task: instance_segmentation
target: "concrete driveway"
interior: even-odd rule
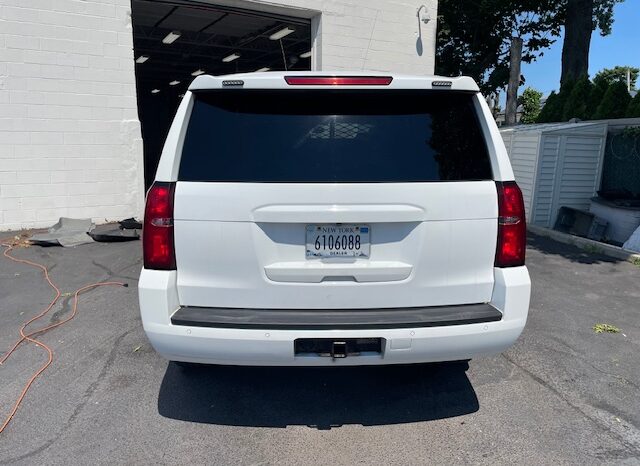
[[[125,280],[130,288],[98,288],[82,296],[77,318],[41,338],[55,350],[55,362],[36,382],[10,426],[0,437],[0,464],[216,463],[235,464],[475,463],[486,464],[640,464],[640,267],[595,255],[539,237],[531,237],[528,262],[534,285],[529,323],[518,343],[503,355],[454,364],[387,367],[310,369],[217,367],[187,372],[157,357],[142,332],[137,306],[136,281],[140,267],[140,243],[92,244],[69,249],[32,247],[18,250],[14,255],[46,263],[64,293],[88,283],[108,279]],[[20,323],[46,305],[52,295],[37,270],[0,258],[0,354],[14,343]],[[45,352],[33,345],[24,345],[0,370],[0,414],[3,419],[31,373],[45,360]],[[71,296],[65,296],[48,320],[62,319],[70,311]],[[622,329],[618,334],[594,334],[594,323],[610,323]]]

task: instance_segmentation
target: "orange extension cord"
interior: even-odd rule
[[[53,352],[51,348],[34,337],[54,328],[58,327],[66,323],[75,317],[77,310],[79,295],[85,291],[102,286],[129,286],[121,282],[102,282],[89,284],[78,289],[74,292],[74,299],[71,314],[66,318],[60,321],[25,334],[27,326],[43,317],[55,306],[61,295],[61,291],[53,282],[49,276],[48,269],[44,265],[24,259],[15,258],[9,253],[15,248],[15,244],[5,242],[9,239],[5,239],[0,244],[5,248],[3,256],[15,262],[25,264],[40,269],[43,273],[45,279],[48,284],[55,292],[55,296],[46,307],[43,311],[27,321],[22,325],[19,332],[21,337],[0,359],[0,365],[4,364],[8,358],[12,355],[22,342],[27,341],[32,343],[45,350],[48,355],[48,359],[31,377],[25,385],[20,395],[14,404],[12,409],[0,427],[0,434],[4,431],[11,421],[19,408],[28,391],[35,380],[41,374],[50,366],[53,361]]]

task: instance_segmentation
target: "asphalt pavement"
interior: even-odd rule
[[[543,464],[640,464],[640,267],[576,249],[534,235],[529,239],[528,264],[534,285],[528,325],[516,345],[503,354],[462,363],[352,368],[271,368],[209,367],[186,372],[156,355],[145,338],[138,314],[136,282],[141,265],[140,243],[98,243],[69,248],[29,247],[15,251],[16,256],[45,263],[65,294],[95,280],[121,280],[131,285],[127,288],[100,287],[81,296],[77,318],[41,338],[54,350],[55,361],[33,386],[12,423],[0,437],[0,464],[9,464]],[[42,309],[53,296],[38,271],[0,257],[0,354],[10,348],[22,322]],[[47,358],[42,348],[26,344],[0,368],[0,418],[4,418],[28,377]],[[71,296],[65,295],[46,321],[62,320],[71,310]],[[620,333],[596,334],[591,327],[598,322],[619,326]]]

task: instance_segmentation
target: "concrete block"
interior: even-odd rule
[[[21,225],[25,225],[31,222],[36,222],[36,210],[29,210],[21,209],[19,210],[5,210],[3,213],[3,221],[6,223],[15,223]]]
[[[78,41],[73,41],[72,50],[70,50],[74,53],[82,55],[93,55],[101,57],[106,54],[106,48],[110,44],[104,44],[92,42]]]
[[[29,144],[30,141],[29,132],[9,131],[11,132],[0,132],[0,144],[5,145],[10,145],[8,144],[16,145],[20,145]]]
[[[64,140],[64,144],[95,144],[95,137],[93,133],[79,132],[68,132],[63,135]]]
[[[120,57],[124,58],[129,57],[133,58],[133,49],[130,44],[124,45],[104,44],[104,56],[109,57]]]
[[[47,145],[62,144],[64,143],[63,134],[55,132],[31,132],[30,135],[30,143],[36,145]]]
[[[0,171],[0,186],[2,185],[17,184],[17,174],[15,171],[11,172],[6,172]],[[8,208],[4,205],[4,201],[2,207],[3,208]]]
[[[28,77],[41,74],[41,65],[37,64],[25,63],[7,63],[7,69],[6,73],[12,76],[17,77]]]
[[[47,171],[61,169],[63,163],[63,159],[57,158],[52,158],[48,157],[49,153],[54,146],[30,146],[38,151],[33,151],[33,153],[26,157],[16,158],[13,163],[16,171],[49,170]],[[56,146],[60,148],[64,146]]]
[[[15,119],[10,117],[6,117],[4,118],[0,118],[0,131],[4,131],[2,132],[9,131],[15,129]],[[2,137],[0,134],[0,144],[2,144]]]
[[[66,53],[71,51],[73,46],[73,41],[64,39],[50,38],[41,40],[41,50],[45,51],[60,52]]]
[[[120,70],[120,59],[115,57],[95,56],[89,56],[89,64],[90,68],[98,70]]]
[[[21,171],[17,173],[17,183],[21,184],[38,183],[50,183],[51,179],[51,173],[48,171],[37,171]]]
[[[110,182],[115,180],[118,172],[118,170],[84,170],[84,177],[85,181],[92,182]]]
[[[37,9],[20,7],[8,6],[4,6],[0,11],[0,18],[4,20],[25,23],[39,22],[39,10]],[[28,3],[23,3],[22,7],[23,6],[28,6]]]
[[[57,170],[51,172],[51,183],[76,183],[86,181],[92,181],[90,180],[85,180],[84,172],[81,170]]]
[[[41,75],[48,79],[74,79],[74,72],[72,67],[66,66],[55,65],[47,64],[43,64],[45,65],[40,65],[41,69]]]
[[[76,13],[87,13],[88,7],[88,2],[81,1],[75,0],[52,0],[52,4],[51,9],[55,11],[61,12]]]
[[[70,49],[64,53],[61,53],[56,56],[56,64],[63,65],[72,66],[76,68],[87,68],[89,65],[89,56],[73,53],[72,54]]]
[[[38,92],[33,92],[18,90],[12,90],[10,93],[10,102],[17,104],[33,104],[42,103],[44,98],[45,94]]]
[[[23,203],[21,199],[15,198],[2,198],[2,210],[19,210],[23,208]],[[0,194],[2,190],[2,186],[0,186]]]
[[[56,223],[59,219],[59,218],[63,216],[67,217],[68,216],[66,207],[61,206],[53,208],[45,209],[36,209],[36,221],[41,223],[48,223],[52,225]]]
[[[89,32],[89,42],[108,44],[118,44],[118,34],[116,31],[100,30],[93,30]]]
[[[49,24],[55,24],[53,36],[54,37],[62,39],[68,39],[74,41],[89,41],[89,33],[92,29],[88,29],[84,26],[76,27],[70,27],[66,22],[60,23],[55,22]]]
[[[27,116],[27,109],[24,105],[18,104],[2,104],[0,107],[0,118],[5,117],[23,117]]]

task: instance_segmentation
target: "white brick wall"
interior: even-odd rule
[[[136,107],[133,50],[129,0],[0,0],[0,230],[49,226],[61,216],[90,217],[99,222],[137,215],[142,210],[143,192],[142,146]]]
[[[0,0],[0,230],[49,226],[60,216],[90,217],[99,222],[141,214],[144,196],[142,144],[136,106],[130,0]],[[314,68],[328,70],[365,70],[425,74],[433,73],[437,0],[424,0],[418,3],[402,0],[275,0],[267,2],[255,0],[207,0],[214,3],[312,18],[314,38]],[[416,14],[418,5],[425,3],[431,21],[427,24],[419,23]],[[416,43],[421,33],[423,54],[418,53]]]

